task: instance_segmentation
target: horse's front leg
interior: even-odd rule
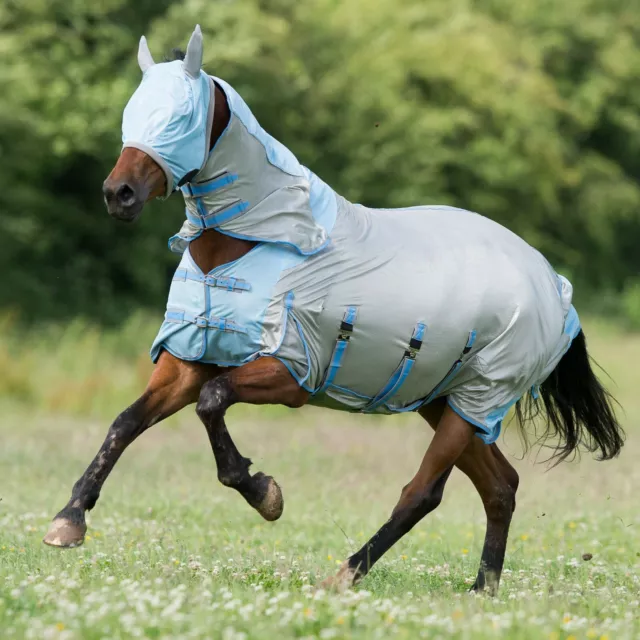
[[[224,414],[231,405],[240,402],[252,404],[281,404],[291,407],[300,407],[306,403],[309,394],[300,387],[282,363],[275,358],[264,357],[220,375],[206,383],[202,388],[196,409],[197,414],[205,425],[217,464],[219,480],[226,486],[234,488],[268,521],[276,520],[281,516],[283,509],[283,500],[280,488],[273,478],[260,472],[252,475],[248,472],[252,461],[240,454],[225,425]]]
[[[216,367],[182,361],[163,351],[153,372],[146,390],[138,400],[117,417],[109,429],[107,436],[98,453],[73,488],[71,498],[65,507],[56,515],[43,541],[49,545],[59,547],[74,547],[83,543],[86,531],[85,512],[93,508],[99,496],[103,484],[126,447],[147,429],[187,405],[196,401],[202,385],[220,370]]]

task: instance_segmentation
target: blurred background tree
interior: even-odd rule
[[[339,192],[352,200],[379,207],[445,203],[472,209],[493,218],[525,237],[596,302],[616,300],[620,310],[638,313],[640,219],[640,4],[619,0],[394,0],[105,0],[3,0],[0,11],[0,231],[3,241],[0,257],[0,306],[19,310],[27,321],[85,316],[106,323],[119,322],[140,308],[161,311],[176,258],[165,245],[182,221],[181,197],[151,206],[134,226],[111,221],[102,204],[101,185],[120,151],[120,114],[140,79],[135,55],[139,36],[145,32],[156,59],[185,44],[197,21],[205,34],[205,70],[230,82],[243,96],[263,126]]]

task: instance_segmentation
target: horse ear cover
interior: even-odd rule
[[[140,40],[139,44],[138,53],[137,57],[140,68],[143,73],[149,68],[155,64],[149,49],[145,36],[143,35]]]
[[[203,43],[200,25],[196,25],[196,26],[188,44],[185,57],[183,63],[183,68],[188,75],[195,79],[199,77],[203,59]]]

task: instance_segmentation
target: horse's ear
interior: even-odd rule
[[[183,63],[183,67],[186,73],[195,78],[199,77],[203,59],[203,46],[202,33],[199,25],[196,25],[195,29],[189,41]]]
[[[142,36],[140,40],[138,52],[138,62],[141,69],[143,73],[150,67],[154,65],[155,63],[150,52],[145,36]]]

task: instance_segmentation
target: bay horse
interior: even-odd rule
[[[56,548],[82,545],[86,531],[85,512],[94,508],[103,485],[123,451],[147,429],[193,402],[209,437],[221,483],[238,491],[265,520],[277,520],[283,512],[282,491],[272,476],[250,472],[251,461],[239,452],[225,424],[225,411],[235,403],[280,404],[297,409],[308,403],[350,411],[389,414],[416,411],[436,431],[417,473],[403,489],[388,521],[322,585],[345,589],[358,582],[393,544],[438,506],[454,465],[469,477],[483,501],[487,519],[486,534],[474,590],[497,592],[520,478],[495,444],[504,416],[515,405],[522,426],[541,399],[547,417],[547,436],[558,436],[557,458],[561,461],[582,446],[608,460],[619,453],[625,437],[612,409],[612,399],[592,372],[583,331],[571,302],[572,287],[532,247],[493,221],[460,209],[438,206],[380,211],[349,203],[298,162],[294,155],[261,128],[242,99],[226,82],[202,72],[202,33],[197,26],[183,56],[155,65],[143,36],[137,55],[144,79],[123,113],[123,152],[102,187],[108,212],[119,221],[135,221],[148,200],[182,190],[188,219],[169,245],[183,256],[172,283],[165,319],[151,352],[156,364],[144,394],[114,420],[98,453],[74,487],[69,502],[55,517],[43,542]]]

